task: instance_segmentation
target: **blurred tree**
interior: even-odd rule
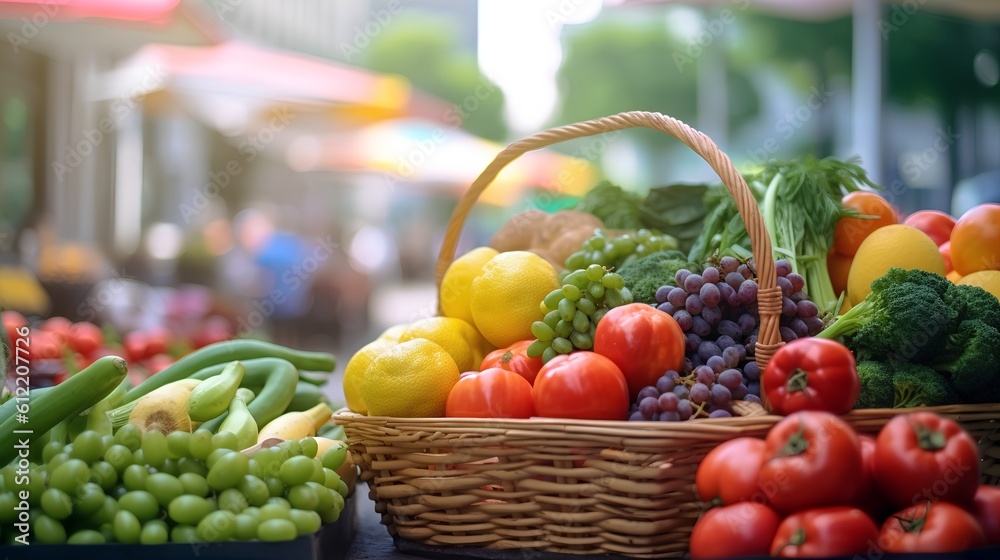
[[[784,19],[756,13],[747,13],[741,19],[748,33],[741,49],[735,52],[739,62],[753,64],[768,61],[785,71],[795,86],[805,89],[818,83],[828,83],[832,77],[847,77],[851,76],[852,34],[852,21],[850,17],[818,22]]]
[[[670,33],[662,7],[649,7],[638,17],[635,13],[607,11],[591,23],[568,28],[564,40],[565,59],[559,73],[561,100],[554,119],[559,124],[585,120],[630,110],[658,111],[687,122],[693,122],[697,114],[697,74],[703,49],[695,43],[688,44]],[[728,91],[727,96],[730,126],[738,126],[758,112],[758,96],[746,73],[727,62]],[[651,131],[637,131],[636,140],[654,149],[672,145],[674,141],[665,135]],[[720,39],[713,34],[712,42]]]
[[[951,121],[960,106],[982,107],[986,105],[1000,108],[1000,96],[995,85],[986,85],[977,78],[973,63],[977,53],[985,49],[1000,54],[1000,25],[959,19],[918,11],[912,14],[889,10],[880,25],[883,37],[888,41],[888,77],[887,98],[905,105],[921,105],[932,104],[940,108],[946,121]]]
[[[894,7],[886,10],[880,23],[880,30],[887,41],[887,99],[905,106],[921,106],[934,108],[944,126],[944,140],[950,145],[967,131],[960,126],[960,113],[967,110],[975,115],[980,111],[994,111],[1000,107],[1000,88],[994,83],[985,83],[977,76],[974,64],[977,54],[986,51],[996,57],[1000,51],[1000,24],[959,19],[921,11],[911,13]],[[958,149],[947,149],[950,173],[948,185],[953,186],[959,181],[983,170],[974,155],[972,166],[962,167]],[[979,154],[979,150],[972,150],[973,154]]]
[[[827,21],[806,21],[785,19],[752,12],[744,15],[741,19],[745,26],[746,36],[739,50],[734,51],[734,63],[747,67],[767,65],[775,69],[788,80],[789,84],[804,95],[813,88],[826,91],[837,79],[850,80],[852,68],[852,21],[850,16]],[[826,155],[834,153],[834,130],[838,125],[838,116],[829,109],[820,112],[818,122],[821,132],[797,147],[798,151]]]
[[[446,122],[462,123],[462,128],[481,137],[499,141],[506,140],[507,128],[503,113],[504,99],[502,91],[480,72],[475,53],[461,48],[457,24],[448,18],[420,14],[404,10],[393,23],[373,38],[370,46],[365,50],[361,64],[375,71],[399,74],[410,80],[414,86],[454,104],[449,114],[443,116]]]

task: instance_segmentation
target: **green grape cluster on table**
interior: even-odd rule
[[[31,523],[30,544],[169,543],[210,543],[230,541],[288,541],[318,531],[324,524],[336,521],[345,505],[348,488],[336,471],[346,459],[346,447],[331,447],[318,459],[316,439],[288,440],[249,456],[238,451],[236,437],[228,432],[213,434],[207,430],[164,434],[157,431],[142,432],[135,425],[126,425],[113,436],[85,430],[68,445],[50,441],[42,450],[42,464],[31,465],[26,484],[13,463],[0,470],[0,529],[4,544],[14,544],[13,524],[22,491],[27,491]]]
[[[585,269],[593,263],[612,270],[616,270],[627,264],[650,254],[661,251],[676,249],[678,245],[677,240],[670,235],[662,234],[646,229],[641,229],[632,234],[628,233],[617,236],[598,228],[593,236],[584,243],[580,250],[570,255],[565,262],[566,270],[574,270]]]
[[[541,357],[544,363],[561,354],[568,354],[575,349],[587,350],[592,348],[597,324],[609,309],[631,303],[632,297],[621,276],[597,264],[571,272],[563,279],[561,287],[547,295],[540,306],[545,315],[543,320],[534,322],[531,327],[532,335],[537,339],[526,349],[529,357]]]

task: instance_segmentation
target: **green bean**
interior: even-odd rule
[[[334,356],[328,353],[299,351],[282,346],[257,340],[237,339],[208,345],[185,356],[163,370],[145,380],[126,394],[124,402],[131,402],[168,383],[189,377],[205,368],[238,360],[242,361],[268,357],[284,359],[291,363],[297,368],[308,371],[332,372],[336,364]]]

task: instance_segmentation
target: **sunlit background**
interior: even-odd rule
[[[703,0],[688,2],[625,0],[147,0],[0,1],[0,261],[3,271],[0,305],[34,313],[97,321],[124,329],[167,324],[179,315],[299,347],[332,349],[343,359],[387,326],[434,312],[433,270],[445,226],[458,199],[504,144],[547,128],[630,110],[658,111],[680,119],[707,133],[745,170],[768,159],[803,155],[857,157],[903,213],[929,207],[958,214],[981,201],[1000,201],[1000,3],[970,0]],[[510,166],[479,201],[463,235],[459,251],[485,243],[504,219],[525,207],[563,208],[603,178],[637,192],[665,183],[714,181],[709,168],[674,140],[650,131],[628,131],[598,145],[579,140],[524,157]]]

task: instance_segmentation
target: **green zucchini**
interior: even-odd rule
[[[322,402],[329,403],[329,399],[319,386],[300,380],[297,384],[293,398],[286,408],[284,412],[304,411],[309,409]]]
[[[259,358],[241,361],[246,371],[240,385],[244,387],[260,387],[254,399],[246,406],[260,428],[275,418],[284,413],[295,394],[298,382],[298,370],[291,362],[278,358]],[[220,364],[200,370],[189,378],[204,380],[221,373],[228,364]],[[228,413],[224,413],[218,417],[203,424],[199,427],[215,431],[221,425]]]
[[[57,424],[69,417],[74,417],[101,401],[117,387],[127,374],[127,365],[122,358],[111,356],[101,358],[60,384],[43,393],[39,391],[30,391],[27,402],[14,414],[0,423],[0,465],[6,465],[17,457],[19,448],[14,447],[23,440],[36,441]],[[27,422],[21,423],[17,417],[21,414],[27,415]],[[14,433],[24,431],[30,433]]]
[[[12,397],[7,401],[0,405],[0,423],[5,422],[14,415],[17,409],[17,400]],[[54,385],[49,387],[37,388],[31,388],[30,392],[31,398],[37,398],[54,389]]]
[[[318,375],[312,375],[301,370],[299,373],[300,380],[313,385],[317,386],[321,386],[327,383],[328,379],[328,374]]]
[[[187,378],[206,368],[219,365],[224,365],[237,360],[244,362],[259,358],[277,358],[289,362],[296,368],[308,371],[332,372],[336,364],[334,355],[328,353],[299,351],[282,346],[257,340],[237,339],[208,345],[185,356],[163,370],[151,376],[127,393],[124,402],[131,402],[168,383]]]

